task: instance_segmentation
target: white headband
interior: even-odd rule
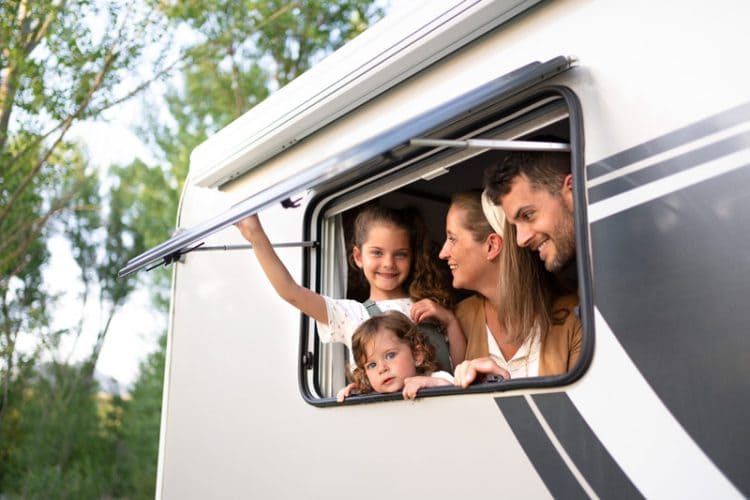
[[[495,205],[490,198],[487,190],[483,190],[481,197],[482,208],[486,218],[495,232],[502,236],[506,220],[504,212],[501,206]]]

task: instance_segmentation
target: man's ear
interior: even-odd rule
[[[354,246],[352,250],[352,253],[353,259],[355,263],[358,268],[362,268],[362,258],[360,249],[356,246]]]
[[[561,189],[561,195],[564,201],[567,208],[572,212],[574,207],[573,198],[573,184],[572,173],[565,176]]]
[[[498,234],[493,232],[487,237],[486,244],[487,254],[486,256],[488,261],[494,260],[495,258],[499,256],[502,250],[504,242],[503,237]]]

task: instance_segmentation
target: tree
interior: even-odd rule
[[[164,346],[143,364],[131,401],[102,399],[92,374],[114,314],[134,289],[135,279],[152,283],[163,306],[168,274],[163,271],[121,280],[116,272],[129,258],[162,241],[174,225],[178,196],[187,173],[189,153],[196,145],[366,27],[368,21],[382,14],[369,0],[255,1],[56,0],[7,0],[0,5],[0,496],[50,497],[152,496],[155,466]],[[180,65],[183,85],[172,87],[166,97],[170,118],[165,126],[152,116],[149,127],[140,131],[161,159],[157,166],[137,159],[125,166],[113,166],[106,177],[90,165],[84,147],[68,139],[75,122],[95,119]],[[51,329],[50,314],[56,298],[48,292],[43,273],[50,254],[46,242],[54,235],[63,235],[70,244],[82,283],[81,306],[92,298],[101,306],[103,322],[88,356],[78,365],[60,353],[61,340],[81,337],[84,321],[61,330]],[[191,27],[197,41],[170,65],[162,52],[153,57],[153,69],[141,78],[141,63],[149,46],[165,46],[179,25]],[[32,347],[20,351],[17,346],[20,338],[34,339]]]
[[[164,18],[158,10],[142,1],[136,0],[127,3],[86,0],[6,0],[0,9],[0,202],[0,370],[3,397],[0,401],[0,420],[9,404],[8,380],[12,377],[18,354],[16,348],[19,333],[40,334],[40,347],[49,342],[43,331],[48,322],[48,306],[53,299],[45,291],[41,277],[42,268],[49,257],[45,242],[60,228],[72,230],[71,236],[84,285],[91,282],[96,251],[93,243],[85,237],[98,228],[99,218],[90,215],[99,210],[96,174],[90,167],[80,146],[65,139],[75,122],[95,117],[140,89],[142,84],[124,88],[122,83],[139,64],[146,47],[159,42],[164,32]],[[158,56],[155,74],[160,74],[162,61]]]
[[[147,0],[124,2],[97,0],[7,0],[0,5],[0,493],[37,497],[78,497],[101,496],[111,480],[111,444],[105,439],[107,419],[98,415],[98,388],[92,374],[109,322],[104,323],[89,357],[80,365],[71,364],[60,352],[61,338],[81,335],[82,322],[62,330],[50,329],[50,311],[56,297],[49,293],[43,273],[49,256],[47,241],[56,234],[65,236],[70,242],[84,289],[80,302],[84,305],[91,291],[97,291],[109,318],[131,290],[134,283],[111,280],[112,268],[143,248],[121,244],[117,233],[101,229],[108,213],[98,171],[90,165],[83,146],[68,139],[72,127],[79,121],[92,119],[144,88],[154,78],[167,74],[162,56],[157,55],[151,72],[140,81],[132,76],[141,65],[146,48],[157,46],[166,31],[165,17]],[[27,348],[18,350],[19,340],[25,340]]]

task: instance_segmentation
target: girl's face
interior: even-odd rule
[[[381,393],[397,392],[403,389],[407,377],[417,376],[416,365],[421,364],[423,357],[419,352],[415,358],[409,345],[398,338],[395,333],[382,327],[365,347],[365,360],[363,368],[374,391]]]
[[[476,242],[473,235],[465,225],[465,209],[452,204],[446,218],[446,240],[440,252],[439,257],[448,262],[453,278],[452,287],[472,290],[476,290],[476,286],[490,273],[494,276],[491,262],[488,258],[488,250],[486,242]]]
[[[406,296],[403,285],[409,275],[412,259],[409,236],[407,230],[388,224],[374,224],[368,232],[366,241],[359,247],[354,246],[353,253],[354,261],[363,272],[370,287],[370,299],[375,301],[402,298]]]

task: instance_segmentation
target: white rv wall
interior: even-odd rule
[[[172,327],[169,337],[168,395],[160,465],[163,498],[297,498],[406,497],[461,498],[475,495],[541,499],[550,496],[492,399],[512,394],[465,395],[347,407],[319,409],[304,403],[297,388],[298,314],[274,294],[249,252],[227,254],[194,254],[176,268]],[[412,78],[248,173],[226,189],[228,196],[237,200],[389,128],[393,125],[527,63],[560,55],[578,55],[580,66],[555,80],[572,88],[582,100],[588,163],[747,100],[750,76],[743,62],[748,41],[746,23],[750,16],[747,2],[690,3],[568,0],[549,3]],[[646,495],[660,493],[658,482],[678,486],[676,497],[702,491],[706,474],[665,461],[658,455],[642,455],[633,479]],[[585,386],[606,388],[611,395],[630,382],[616,378],[596,380],[586,376],[568,391],[582,410],[596,408],[583,414],[593,429],[605,436],[608,421],[629,416],[610,414]],[[276,208],[261,215],[272,240],[300,239],[302,209],[292,211]],[[186,187],[180,224],[192,225],[213,210],[194,186]],[[633,448],[666,449],[672,441],[638,426],[629,444]],[[279,250],[293,276],[300,277],[300,250]],[[210,238],[209,243],[239,243],[232,227]],[[215,142],[217,150],[205,149],[203,155],[221,154],[221,143]]]

